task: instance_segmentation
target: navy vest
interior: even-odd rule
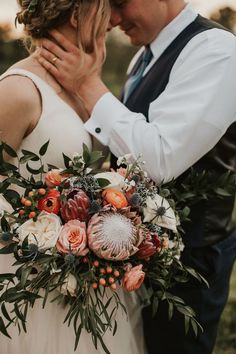
[[[140,83],[127,100],[126,105],[131,111],[144,114],[148,118],[148,112],[150,103],[156,99],[165,89],[173,66],[178,57],[183,49],[192,38],[202,32],[208,30],[215,28],[226,30],[225,28],[215,23],[204,18],[199,15],[192,23],[183,30],[164,52]],[[232,224],[232,213],[234,205],[235,196],[222,199],[217,198],[213,200],[205,201],[199,203],[191,207],[190,221],[184,225],[185,234],[183,236],[186,247],[200,247],[218,242],[228,236],[234,227]],[[236,171],[236,122],[234,122],[214,148],[199,160],[193,167],[199,171],[206,170],[210,170],[219,175],[229,170]],[[139,59],[131,72],[131,76],[136,71],[139,65]],[[188,172],[188,170],[181,176],[177,180],[181,181]]]

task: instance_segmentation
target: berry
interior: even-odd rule
[[[115,277],[119,277],[120,276],[120,272],[118,270],[114,270],[114,272],[113,273]]]
[[[28,207],[30,207],[32,204],[33,203],[29,200],[25,200],[25,201],[24,205]]]
[[[110,285],[110,287],[112,290],[116,290],[117,289],[117,285],[114,283]]]
[[[99,261],[95,260],[93,263],[94,267],[99,267]]]
[[[113,284],[115,282],[114,278],[110,277],[108,280],[109,284]]]
[[[106,269],[106,272],[109,274],[113,272],[113,270],[109,265]]]
[[[106,284],[106,280],[104,278],[100,278],[99,280],[99,284],[102,286],[105,286]]]
[[[38,191],[39,194],[41,195],[45,195],[46,194],[46,190],[44,188],[40,188]]]

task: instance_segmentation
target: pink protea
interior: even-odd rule
[[[89,247],[98,257],[115,261],[125,260],[137,252],[140,244],[143,241],[144,237],[141,227],[136,226],[137,218],[136,214],[130,212],[129,208],[125,208],[125,210],[119,211],[115,208],[110,206],[106,206],[98,213],[92,216],[88,224],[87,233]]]
[[[87,221],[89,216],[89,209],[91,205],[90,199],[84,191],[78,188],[73,189],[68,192],[66,201],[62,202],[61,211],[61,215],[62,219],[66,222],[77,219],[81,221]]]

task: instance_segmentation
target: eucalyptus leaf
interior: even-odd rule
[[[86,144],[83,143],[83,158],[86,165],[90,162],[90,152]]]
[[[198,327],[196,323],[192,318],[191,320],[191,325],[195,335],[197,338],[198,332]]]
[[[3,302],[1,306],[1,310],[3,315],[9,322],[9,323],[13,322],[13,320],[10,316],[8,312],[4,302]]]
[[[17,156],[17,153],[16,152],[12,147],[5,143],[2,145],[4,145],[4,149],[8,155],[14,158],[18,157]]]
[[[2,216],[1,219],[1,230],[4,232],[9,232],[11,229],[9,224],[6,218],[4,217],[6,216]]]
[[[98,162],[102,157],[103,159],[103,155],[101,151],[94,151],[92,152],[91,152],[89,160],[89,165],[91,165],[96,162]]]
[[[0,275],[0,283],[4,282],[6,280],[11,282],[14,283],[15,274],[11,273],[3,273],[1,274]]]
[[[81,334],[82,328],[82,324],[80,324],[77,331],[76,332],[76,339],[74,349],[75,352],[78,346],[79,342],[79,341]]]
[[[98,178],[96,179],[100,187],[103,188],[107,187],[110,183],[110,181],[106,179],[102,178]]]
[[[63,153],[64,164],[66,168],[70,168],[70,165],[71,159]]]
[[[32,169],[34,168],[30,167],[28,161],[26,164],[27,171],[28,170],[31,174],[36,175],[37,175],[44,172],[44,168],[45,167],[41,166],[37,169]]]
[[[32,266],[28,266],[30,267],[23,268],[21,272],[21,280],[20,280],[22,288],[24,288],[28,278],[32,271],[33,267]]]
[[[9,189],[7,190],[3,193],[4,198],[5,198],[13,207],[18,205],[20,202],[20,197],[19,193],[14,190]]]
[[[41,159],[35,154],[30,154],[28,155],[24,155],[24,156],[20,158],[20,163],[23,164],[24,164],[29,161],[38,161]]]
[[[8,333],[5,325],[3,320],[1,316],[0,317],[0,332],[6,336],[11,339],[11,337]]]
[[[46,154],[50,140],[49,140],[40,148],[39,152],[40,156],[44,156]]]
[[[185,327],[185,334],[186,336],[189,330],[190,318],[187,316],[184,317]]]

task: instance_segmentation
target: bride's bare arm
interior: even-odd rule
[[[24,137],[28,135],[34,128],[41,114],[41,101],[40,96],[36,88],[30,79],[15,75],[13,76],[9,76],[0,81],[0,140],[6,142],[15,149],[18,149]]]

